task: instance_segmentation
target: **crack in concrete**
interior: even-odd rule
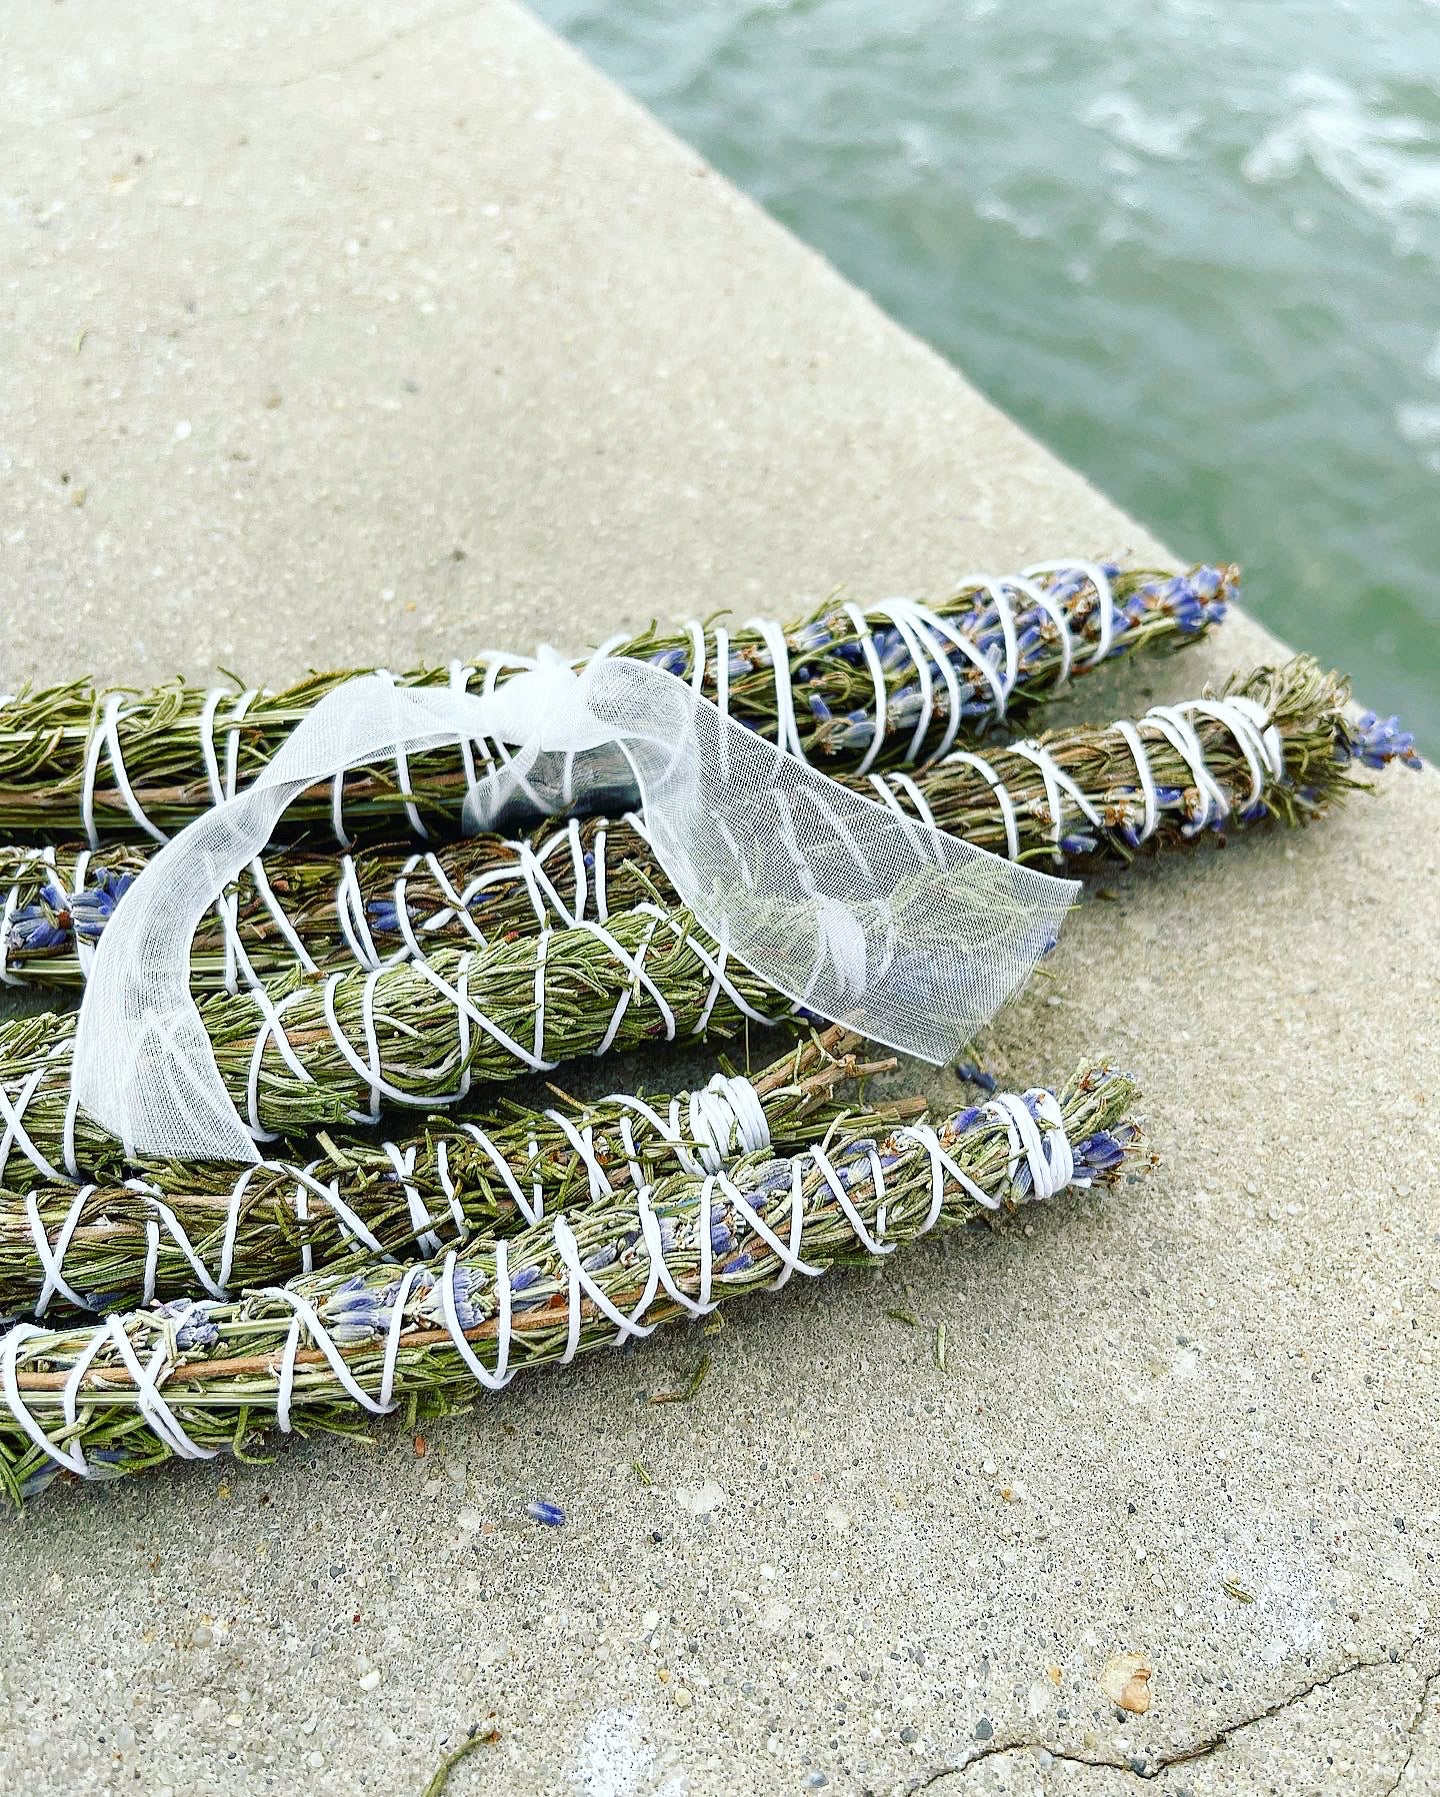
[[[1392,1665],[1412,1665],[1414,1655],[1426,1637],[1421,1634],[1400,1656],[1357,1660],[1341,1666],[1255,1714],[1233,1721],[1208,1738],[1164,1754],[1137,1753],[1124,1758],[1052,1746],[1043,1740],[1020,1737],[999,1738],[978,1748],[959,1763],[937,1769],[906,1789],[905,1797],[918,1797],[948,1776],[963,1774],[992,1757],[1024,1751],[1047,1755],[1051,1761],[1119,1771],[1144,1783],[1155,1779],[1171,1768],[1211,1756],[1245,1730],[1275,1718],[1357,1672]],[[1425,1674],[1415,1714],[1407,1729],[1408,1750],[1394,1780],[1382,1797],[1396,1797],[1418,1746],[1417,1734],[1428,1712],[1430,1694],[1440,1679],[1440,1666]]]
[[[1431,1694],[1440,1678],[1440,1666],[1424,1678],[1416,1710],[1407,1730],[1407,1752],[1394,1780],[1386,1789],[1381,1797],[1396,1797],[1413,1761],[1418,1744],[1419,1731],[1427,1716]]]

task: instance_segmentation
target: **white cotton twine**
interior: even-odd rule
[[[771,1288],[782,1288],[794,1274],[817,1276],[824,1268],[804,1259],[802,1248],[807,1213],[802,1193],[810,1166],[819,1170],[825,1183],[819,1206],[834,1198],[860,1246],[871,1255],[888,1255],[897,1244],[886,1240],[886,1176],[880,1153],[870,1149],[868,1170],[878,1202],[874,1230],[867,1227],[843,1174],[818,1145],[790,1160],[791,1202],[787,1237],[776,1233],[749,1196],[721,1171],[707,1173],[700,1194],[695,1241],[699,1251],[698,1290],[693,1296],[677,1282],[647,1184],[635,1194],[644,1264],[644,1287],[631,1310],[622,1312],[585,1269],[571,1228],[559,1214],[549,1222],[567,1281],[567,1331],[560,1364],[569,1363],[579,1347],[585,1300],[612,1325],[614,1346],[653,1331],[644,1314],[661,1293],[698,1318],[717,1308],[715,1254],[711,1232],[716,1192],[728,1203],[742,1234],[762,1240],[780,1265]],[[83,1444],[62,1445],[77,1428],[81,1388],[91,1365],[103,1348],[113,1346],[135,1390],[137,1406],[157,1439],[179,1458],[210,1459],[221,1451],[195,1443],[173,1408],[184,1404],[184,1388],[164,1384],[180,1357],[177,1316],[159,1333],[144,1363],[126,1332],[124,1319],[117,1314],[94,1326],[71,1364],[61,1396],[62,1441],[53,1439],[28,1401],[21,1377],[20,1352],[29,1342],[42,1349],[49,1338],[36,1324],[18,1323],[0,1341],[0,1400],[24,1434],[56,1465],[84,1478],[104,1478],[110,1469],[87,1461]],[[349,1399],[372,1415],[395,1409],[394,1381],[411,1291],[428,1270],[416,1262],[402,1272],[388,1309],[383,1360],[375,1392],[363,1387],[312,1302],[290,1287],[265,1287],[261,1295],[287,1305],[293,1314],[274,1370],[275,1425],[283,1434],[292,1430],[299,1354],[307,1337]],[[1078,1175],[1060,1104],[1053,1093],[1038,1088],[1025,1094],[998,1093],[982,1110],[1007,1130],[1009,1179],[1025,1164],[1034,1200],[1048,1200],[1069,1185],[1088,1186],[1089,1175]],[[467,1336],[459,1311],[455,1285],[462,1266],[453,1247],[445,1256],[436,1281],[445,1332],[473,1378],[488,1391],[503,1389],[518,1369],[511,1364],[514,1330],[507,1242],[496,1247],[494,1287],[496,1297],[494,1363],[486,1365]],[[962,1170],[931,1125],[920,1123],[896,1130],[895,1143],[913,1143],[931,1162],[931,1204],[916,1233],[932,1230],[942,1215],[947,1178],[981,1206],[996,1210],[1001,1202]]]

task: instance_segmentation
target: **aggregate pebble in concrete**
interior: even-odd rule
[[[1108,1053],[1142,1077],[1160,1172],[1138,1185],[775,1298],[704,1341],[691,1330],[518,1387],[413,1441],[381,1425],[369,1447],[287,1442],[272,1467],[189,1466],[108,1489],[63,1490],[4,1528],[0,1568],[5,1788],[29,1793],[414,1792],[472,1725],[496,1737],[452,1773],[451,1793],[1006,1792],[1099,1797],[1134,1789],[1417,1794],[1440,1786],[1436,1629],[1437,1066],[1435,899],[1440,790],[1431,774],[1395,777],[1322,827],[1111,878],[997,1038],[1018,1083]],[[574,645],[657,614],[795,612],[843,580],[860,596],[944,590],[959,573],[1069,550],[1159,553],[1137,528],[511,6],[112,4],[11,11],[1,120],[8,213],[0,273],[11,351],[0,359],[4,678],[199,674],[216,662],[271,680],[310,664],[409,663],[549,636]],[[1070,712],[1108,720],[1274,647],[1241,619],[1204,651],[1086,683]],[[1124,1652],[1154,1666],[1148,1714],[1117,1712],[1096,1680]],[[648,1402],[689,1375],[704,1345],[715,1366],[689,1406]],[[534,1498],[565,1508],[561,1529],[525,1519]],[[948,1371],[934,1367],[932,1325],[945,1321]]]

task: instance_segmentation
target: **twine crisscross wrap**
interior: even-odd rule
[[[189,945],[199,921],[232,879],[259,854],[284,808],[304,790],[382,752],[483,737],[500,746],[502,765],[479,781],[466,803],[467,819],[483,828],[522,792],[540,800],[577,780],[603,786],[628,773],[642,796],[646,833],[667,875],[725,954],[756,970],[795,1005],[855,1027],[882,1044],[939,1063],[952,1057],[1015,990],[1055,939],[1077,888],[906,820],[733,723],[697,691],[644,664],[598,657],[581,676],[548,651],[536,665],[481,700],[363,678],[325,697],[250,788],[210,810],[157,853],[102,936],[77,1029],[73,1082],[82,1105],[132,1153],[255,1160],[254,1083],[249,1131],[229,1097],[189,986]],[[361,1001],[367,1053],[351,1050],[333,1015],[334,973],[323,988],[334,1041],[376,1100],[405,1100],[380,1071],[372,995],[382,969],[371,968]],[[495,1027],[425,960],[414,964],[456,1007],[463,1029]],[[536,969],[536,1047],[509,1042],[514,1054],[542,1067],[545,935]],[[267,1033],[284,1054],[280,1000]],[[633,984],[648,986],[642,956],[634,959]],[[615,947],[603,924],[583,926]],[[268,1036],[257,1036],[256,1070]]]
[[[424,1339],[448,1343],[471,1378],[491,1392],[501,1390],[516,1373],[517,1294],[525,1284],[509,1275],[512,1254],[557,1261],[563,1277],[564,1319],[546,1317],[546,1334],[557,1339],[563,1322],[564,1345],[553,1357],[564,1365],[579,1351],[588,1319],[589,1346],[605,1339],[618,1346],[655,1328],[646,1315],[658,1301],[698,1318],[715,1309],[737,1265],[734,1244],[745,1241],[775,1264],[774,1289],[795,1276],[816,1277],[842,1253],[830,1232],[822,1252],[806,1259],[805,1233],[811,1215],[842,1219],[856,1245],[869,1255],[886,1256],[897,1244],[887,1234],[888,1182],[904,1179],[914,1191],[917,1166],[927,1173],[931,1196],[927,1209],[906,1219],[905,1240],[926,1234],[948,1213],[999,1209],[1004,1199],[961,1166],[956,1136],[927,1123],[897,1128],[885,1144],[852,1142],[843,1169],[821,1145],[770,1167],[784,1178],[757,1187],[753,1159],[747,1173],[710,1172],[681,1196],[669,1189],[664,1214],[657,1213],[653,1184],[634,1194],[626,1283],[640,1287],[632,1302],[620,1302],[601,1276],[615,1255],[583,1256],[573,1224],[559,1214],[533,1229],[524,1243],[499,1240],[493,1246],[493,1277],[482,1282],[494,1299],[483,1328],[471,1318],[469,1250],[452,1247],[436,1260],[400,1269],[379,1303],[364,1306],[379,1333],[380,1362],[373,1390],[361,1381],[323,1312],[336,1296],[336,1282],[266,1287],[257,1296],[291,1313],[278,1353],[266,1352],[258,1378],[282,1434],[294,1428],[301,1352],[316,1354],[346,1398],[371,1415],[395,1409],[397,1371],[408,1330],[417,1324],[409,1301],[423,1289],[438,1332]],[[181,1336],[209,1319],[204,1303],[170,1305],[163,1319],[111,1316],[88,1331],[51,1332],[20,1324],[0,1344],[0,1398],[18,1430],[55,1465],[81,1477],[112,1477],[111,1466],[91,1460],[77,1434],[82,1387],[98,1355],[112,1347],[132,1387],[133,1403],[158,1443],[177,1458],[208,1459],[219,1449],[193,1439],[179,1413],[187,1384],[173,1379],[189,1348]],[[1092,1176],[1078,1166],[1062,1102],[1048,1089],[996,1095],[978,1114],[1005,1131],[1005,1192],[1013,1199],[1048,1200],[1069,1186],[1088,1186]],[[36,1405],[20,1364],[54,1360],[55,1342],[64,1339],[69,1366],[59,1390],[59,1432],[46,1430],[56,1404]],[[771,1198],[788,1186],[787,1217],[770,1221]],[[150,1345],[142,1350],[130,1339],[129,1323],[143,1320]],[[476,1349],[481,1335],[493,1342],[488,1363]]]
[[[1073,672],[1083,672],[1140,639],[1187,640],[1222,617],[1235,570],[1196,569],[1196,583],[1077,558],[1034,564],[1016,576],[965,576],[947,597],[928,604],[901,598],[863,607],[851,603],[787,629],[768,619],[752,620],[738,632],[693,621],[663,639],[611,639],[595,654],[649,657],[713,696],[723,714],[730,715],[732,686],[741,686],[735,714],[748,727],[774,728],[782,744],[801,756],[870,769],[895,747],[886,737],[908,735],[908,758],[936,759],[952,746],[958,732],[1005,719],[1016,702],[1063,688]],[[101,694],[77,744],[80,823],[92,847],[117,829],[158,841],[193,814],[202,791],[217,805],[236,792],[243,754],[253,772],[255,744],[275,736],[271,692],[248,687]],[[849,624],[844,656],[873,690],[846,718],[819,731],[804,727],[813,700],[805,658],[834,646],[833,617]],[[509,656],[490,655],[415,675],[377,677],[404,683],[445,684],[453,695],[490,694],[525,663]],[[394,744],[386,755],[395,776],[387,805],[424,841],[436,814],[427,771],[424,791],[412,792],[409,750]],[[163,793],[149,785],[139,756],[127,765],[126,736],[149,738],[159,715],[176,751]],[[458,800],[490,757],[458,737],[459,767],[445,772],[440,784]],[[332,780],[327,817],[338,844],[351,846],[344,777]],[[62,715],[52,697],[46,704],[44,728]],[[193,729],[196,753],[185,756],[185,736]]]
[[[1231,816],[1235,801],[1210,768],[1206,747],[1196,728],[1195,719],[1211,719],[1230,735],[1250,775],[1250,789],[1240,806],[1242,810],[1259,803],[1273,782],[1285,779],[1285,741],[1264,706],[1246,694],[1231,694],[1153,707],[1137,722],[1119,719],[1109,727],[1123,740],[1133,761],[1144,808],[1136,840],[1142,845],[1154,835],[1161,821],[1157,786],[1146,736],[1163,740],[1179,758],[1199,799],[1199,809],[1185,829],[1190,835]],[[1098,805],[1064,769],[1051,748],[1043,740],[1007,744],[1005,753],[1032,765],[1041,776],[1056,854],[1066,834],[1067,811],[1102,831],[1106,822]],[[1023,852],[1019,808],[1006,783],[991,761],[977,751],[953,750],[946,764],[972,767],[990,787],[1004,823],[1007,856],[1017,860]],[[870,776],[878,797],[903,817],[902,795],[926,826],[939,827],[923,786],[904,772]]]
[[[716,1174],[732,1158],[759,1153],[772,1145],[770,1118],[757,1084],[741,1076],[716,1074],[705,1087],[656,1101],[663,1109],[634,1094],[616,1093],[570,1114],[554,1107],[485,1126],[462,1119],[421,1139],[385,1140],[368,1148],[355,1167],[363,1187],[377,1160],[386,1161],[405,1200],[408,1231],[399,1241],[392,1223],[381,1240],[364,1218],[375,1202],[348,1188],[345,1171],[323,1157],[307,1164],[268,1159],[239,1169],[227,1192],[215,1189],[190,1200],[205,1222],[203,1243],[193,1238],[176,1212],[187,1204],[149,1179],[129,1178],[122,1188],[147,1210],[137,1271],[126,1270],[121,1297],[142,1305],[175,1293],[174,1274],[161,1285],[157,1277],[162,1239],[183,1264],[187,1285],[218,1301],[234,1296],[236,1243],[258,1193],[264,1213],[284,1205],[299,1226],[293,1270],[305,1276],[315,1271],[313,1221],[328,1215],[338,1237],[323,1257],[328,1264],[348,1247],[393,1263],[407,1246],[428,1257],[475,1231],[485,1214],[475,1215],[475,1166],[485,1169],[513,1205],[516,1222],[529,1227],[543,1221],[557,1188],[576,1203],[571,1181],[553,1166],[541,1167],[537,1127],[551,1125],[583,1176],[583,1193],[590,1203],[613,1198],[626,1184],[636,1191],[660,1175],[667,1160],[693,1178]],[[80,1312],[115,1309],[116,1292],[92,1290],[94,1275],[66,1271],[73,1249],[90,1256],[98,1251],[78,1232],[101,1225],[107,1239],[118,1236],[110,1190],[92,1182],[72,1189],[2,1195],[5,1209],[18,1205],[34,1252],[34,1286],[21,1297],[10,1284],[0,1295],[0,1310],[21,1304],[38,1319],[58,1300]],[[266,1258],[273,1268],[290,1236],[283,1230]],[[139,1225],[127,1228],[122,1239],[133,1242]]]

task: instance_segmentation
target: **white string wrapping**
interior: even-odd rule
[[[1045,615],[1060,650],[1056,687],[1064,687],[1074,668],[1091,669],[1112,652],[1119,612],[1111,581],[1103,566],[1077,558],[1032,565],[1014,576],[969,575],[955,583],[956,595],[986,595],[1001,641],[982,651],[970,622],[962,624],[917,601],[899,597],[865,609],[847,603],[842,609],[858,631],[858,645],[874,690],[870,711],[878,726],[863,761],[868,773],[881,744],[889,699],[885,665],[873,640],[872,617],[897,632],[914,668],[919,689],[909,758],[913,759],[939,717],[943,739],[924,757],[927,764],[947,754],[963,721],[963,707],[980,701],[1001,721],[1023,675],[1019,622],[1036,609]],[[128,708],[123,694],[111,694],[90,733],[82,779],[81,818],[91,847],[101,846],[96,815],[96,786],[104,763],[134,825],[158,842],[167,835],[143,810],[124,763],[121,725],[145,715],[144,703]],[[243,722],[260,689],[233,692],[222,688],[206,692],[196,723],[208,782],[215,804],[234,794]],[[748,624],[764,645],[760,658],[744,662],[746,671],[769,664],[781,745],[804,756],[796,715],[792,653],[784,628],[772,620],[754,619]],[[502,673],[526,666],[522,658],[491,654],[470,665],[454,660],[449,667],[449,691],[462,694],[478,679],[482,695],[492,694]],[[1073,591],[1062,601],[1037,582],[1036,576],[1073,577],[1086,582],[1081,603],[1097,627],[1095,650],[1079,660]],[[718,708],[728,716],[731,649],[729,630],[713,627],[713,667]],[[678,632],[690,639],[692,688],[702,690],[707,667],[706,628],[693,619]],[[333,778],[331,820],[335,840],[344,848],[352,845],[343,817],[344,780]],[[458,745],[467,781],[475,781],[476,761],[470,739],[460,736]],[[406,748],[389,746],[402,792],[408,788]],[[405,805],[412,831],[423,840],[430,836],[415,806]],[[599,659],[625,647],[619,635],[602,644],[591,659]],[[801,639],[826,630],[824,622],[814,621],[800,630]],[[958,671],[963,664],[977,687],[963,692]],[[223,778],[216,744],[224,737],[225,767]],[[0,710],[14,698],[0,693]]]
[[[682,1171],[695,1177],[717,1173],[728,1159],[769,1148],[772,1138],[763,1099],[748,1078],[715,1074],[707,1086],[670,1099],[664,1115],[641,1097],[616,1092],[602,1103],[623,1108],[614,1125],[627,1150],[629,1183],[638,1191],[657,1173],[656,1159],[671,1155]],[[232,1265],[246,1191],[258,1172],[278,1173],[292,1190],[276,1192],[270,1202],[288,1204],[301,1228],[310,1221],[316,1201],[332,1214],[342,1238],[379,1260],[396,1261],[342,1196],[339,1177],[323,1158],[304,1166],[282,1161],[252,1162],[239,1172],[228,1194],[215,1196],[227,1214],[214,1266],[209,1265],[157,1188],[137,1178],[126,1182],[127,1189],[143,1197],[153,1212],[146,1225],[150,1244],[142,1302],[154,1298],[154,1269],[161,1228],[171,1237],[207,1296],[218,1301],[233,1297]],[[93,1183],[77,1186],[53,1236],[47,1232],[36,1191],[25,1194],[24,1213],[42,1279],[31,1313],[42,1318],[57,1295],[79,1311],[109,1308],[104,1296],[80,1292],[65,1275],[65,1261],[84,1213],[99,1188]],[[471,1231],[450,1163],[451,1143],[443,1134],[436,1143],[435,1171],[449,1216],[431,1217],[412,1183],[418,1145],[381,1140],[375,1148],[389,1160],[406,1199],[417,1246],[428,1257]],[[455,1129],[479,1149],[527,1225],[538,1225],[547,1214],[545,1187],[537,1179],[527,1196],[500,1146],[476,1123],[462,1120]],[[606,1136],[597,1145],[593,1122],[582,1128],[563,1112],[551,1107],[542,1114],[561,1131],[584,1169],[591,1199],[611,1197],[617,1189],[600,1156],[613,1145]],[[636,1117],[647,1122],[653,1137],[638,1149],[631,1128]],[[301,1245],[301,1272],[313,1272],[313,1249],[307,1235]]]
[[[647,836],[682,901],[720,945],[795,1003],[899,1050],[938,1064],[952,1058],[1020,985],[1056,937],[1078,885],[1009,863],[849,790],[726,717],[698,691],[646,663],[599,657],[579,673],[548,649],[535,664],[486,695],[396,686],[388,677],[364,676],[325,695],[248,789],[211,809],[159,850],[104,931],[82,1007],[74,1049],[74,1097],[131,1154],[255,1161],[259,1151],[227,1092],[188,982],[190,942],[204,912],[263,847],[283,811],[300,793],[357,765],[466,740],[496,743],[503,765],[477,782],[465,804],[469,828],[492,826],[521,791],[544,800],[558,788],[609,789],[620,773],[640,793]],[[361,1071],[378,1090],[378,1070]]]
[[[711,1227],[724,1219],[739,1244],[752,1235],[764,1243],[781,1265],[771,1287],[782,1288],[794,1274],[819,1277],[825,1268],[803,1258],[804,1184],[812,1166],[823,1178],[813,1204],[824,1209],[834,1200],[861,1248],[875,1256],[888,1255],[897,1244],[885,1240],[886,1174],[882,1157],[872,1148],[866,1159],[867,1176],[877,1201],[875,1228],[868,1229],[848,1179],[818,1145],[792,1158],[788,1239],[767,1222],[756,1199],[718,1171],[705,1176],[692,1231],[699,1261],[696,1295],[688,1294],[667,1261],[672,1250],[688,1251],[661,1227],[645,1186],[635,1194],[640,1231],[634,1261],[645,1261],[642,1291],[630,1312],[621,1311],[586,1269],[570,1226],[560,1214],[549,1220],[554,1248],[567,1276],[567,1343],[559,1362],[569,1363],[580,1343],[583,1303],[588,1302],[613,1326],[615,1347],[654,1330],[643,1318],[661,1292],[697,1317],[716,1309],[715,1284],[727,1274],[717,1266]],[[494,1366],[482,1361],[460,1315],[456,1286],[464,1267],[452,1247],[435,1272],[413,1263],[402,1272],[384,1315],[385,1349],[376,1391],[365,1390],[313,1302],[289,1287],[265,1287],[261,1295],[287,1305],[293,1313],[283,1349],[273,1362],[275,1421],[282,1434],[292,1431],[301,1345],[308,1336],[344,1393],[370,1415],[395,1409],[394,1380],[412,1290],[422,1280],[434,1285],[445,1332],[471,1375],[488,1391],[500,1391],[513,1377],[514,1315],[507,1241],[495,1248]],[[100,1350],[113,1346],[134,1388],[136,1406],[159,1441],[181,1458],[206,1459],[220,1451],[195,1444],[172,1407],[186,1403],[184,1390],[164,1391],[167,1374],[181,1359],[179,1330],[199,1305],[174,1307],[143,1363],[118,1314],[96,1325],[71,1365],[61,1397],[62,1438],[77,1427],[81,1385]],[[1030,1178],[1020,1201],[1048,1201],[1069,1186],[1089,1187],[1090,1174],[1078,1171],[1059,1101],[1045,1089],[995,1095],[982,1112],[1005,1126],[1008,1141],[1007,1182],[1025,1165]],[[27,1437],[56,1465],[84,1478],[105,1478],[110,1469],[89,1463],[81,1443],[69,1449],[47,1432],[42,1416],[51,1406],[30,1407],[21,1379],[20,1353],[27,1343],[42,1349],[48,1337],[32,1323],[19,1323],[0,1339],[0,1400]],[[985,1209],[998,1209],[1002,1201],[965,1173],[929,1123],[904,1126],[894,1136],[929,1157],[933,1200],[915,1235],[933,1230],[943,1212],[947,1181]]]

